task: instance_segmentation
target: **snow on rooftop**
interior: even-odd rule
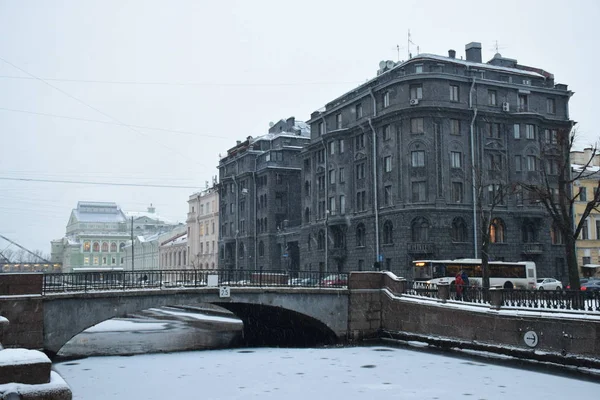
[[[575,171],[581,172],[584,168],[584,165],[576,164],[571,164],[571,168]],[[587,167],[586,170],[590,172],[596,172],[600,171],[600,166],[595,166],[591,165]]]
[[[543,75],[536,72],[524,70],[516,68],[505,67],[493,65],[485,63],[481,63],[442,56],[433,54],[426,53],[422,53],[408,61],[413,61],[420,58],[428,58],[436,60],[450,62],[462,65],[469,66],[475,66],[479,68],[513,73],[535,77],[541,78],[545,78]],[[403,65],[407,62],[400,64]]]

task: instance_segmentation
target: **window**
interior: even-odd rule
[[[364,247],[365,245],[365,227],[362,223],[357,226],[356,231],[356,246],[359,247]]]
[[[518,111],[521,112],[527,112],[528,110],[528,102],[527,95],[520,94],[519,96],[518,94]]]
[[[339,112],[336,116],[336,129],[342,129],[342,114],[340,113]]]
[[[546,172],[547,175],[558,175],[559,166],[558,164],[558,160],[554,158],[549,158],[545,160]]]
[[[492,184],[488,185],[488,204],[491,205],[504,205],[505,201],[504,200],[504,191],[501,185],[499,184]]]
[[[107,242],[103,242],[101,247],[101,251],[104,252],[108,252],[109,246]]]
[[[91,243],[89,241],[85,241],[87,242],[84,242],[83,249],[84,252],[90,252],[91,248]]]
[[[345,195],[343,195],[343,194],[339,196],[340,206],[340,213],[341,215],[345,215],[346,210]]]
[[[518,172],[522,171],[522,158],[520,155],[516,155],[515,158],[515,171]]]
[[[600,238],[600,220],[596,220],[595,222],[596,232],[596,239],[599,240]]]
[[[392,170],[392,160],[391,156],[385,156],[384,159],[384,171],[387,172],[391,172]]]
[[[423,71],[423,65],[421,64],[417,65],[415,65],[415,73],[422,73]]]
[[[355,149],[358,150],[363,149],[365,146],[365,135],[363,132],[355,137]]]
[[[547,113],[550,114],[555,114],[556,112],[556,106],[555,99],[551,98],[547,98],[547,103],[546,101],[547,109]]]
[[[532,222],[530,221],[525,221],[522,226],[522,239],[523,243],[535,243],[536,241],[536,233],[535,228]]]
[[[451,233],[451,238],[453,242],[467,242],[467,229],[465,221],[462,218],[458,217],[453,220],[452,224]]]
[[[490,236],[490,243],[504,243],[505,238],[504,237],[504,232],[505,230],[503,220],[496,218],[491,221],[489,232]]]
[[[339,142],[339,152],[340,154],[344,153],[345,149],[345,141],[344,139],[340,139]]]
[[[591,257],[587,256],[584,256],[582,259],[582,263],[583,265],[590,264],[591,262]]]
[[[412,100],[416,99],[419,100],[423,98],[422,93],[423,95],[422,85],[410,85],[410,99]]]
[[[425,152],[423,151],[412,151],[411,154],[411,166],[414,167],[424,167],[425,165]]]
[[[551,229],[551,243],[557,245],[559,245],[564,244],[564,238],[561,231],[556,223],[553,223]]]
[[[363,117],[363,108],[361,103],[360,103],[355,106],[355,115],[357,120]]]
[[[580,187],[579,190],[579,201],[587,201],[587,191],[586,187]]]
[[[321,175],[317,177],[317,185],[319,190],[322,191],[325,189],[325,179],[323,175]]]
[[[391,221],[387,220],[384,224],[383,229],[383,244],[393,244],[393,225]]]
[[[412,202],[421,202],[426,201],[426,182],[424,181],[415,181],[417,182],[412,182]]]
[[[429,232],[429,222],[425,218],[419,217],[414,219],[411,225],[412,242],[427,242],[429,238],[428,236]]]
[[[365,177],[365,162],[356,165],[356,179],[359,180],[364,179]]]
[[[92,251],[95,252],[99,252],[100,250],[100,246],[99,242],[94,242],[92,246]]]
[[[557,144],[558,140],[558,134],[557,130],[551,130],[551,143],[553,144]]]
[[[344,183],[345,181],[345,167],[340,167],[339,170],[339,181],[340,183]]]
[[[520,185],[516,185],[514,192],[515,196],[515,201],[517,206],[522,206],[523,204],[523,189]]]
[[[488,90],[488,105],[492,106],[496,106],[497,104],[497,99],[496,101],[497,95],[497,94],[495,90]]]
[[[357,211],[365,211],[366,209],[366,193],[365,191],[361,191],[356,193],[356,207]]]
[[[450,122],[450,134],[455,135],[460,135],[460,121],[457,119],[451,119]]]
[[[264,243],[265,242],[261,241],[259,243],[258,249],[258,253],[259,257],[264,257],[265,252],[265,248]]]
[[[384,205],[387,206],[391,206],[392,204],[392,187],[391,185],[387,185],[384,189]]]
[[[526,139],[533,140],[535,139],[535,129],[534,125],[530,124],[526,124],[526,136],[525,134]]]
[[[498,153],[492,153],[488,154],[488,169],[491,171],[501,171],[503,168],[502,155]]]
[[[411,133],[421,134],[424,133],[424,119],[422,118],[411,118]]]
[[[454,168],[462,168],[462,154],[459,152],[452,151],[451,154],[451,167]]]
[[[111,242],[110,247],[110,252],[117,252],[117,244],[115,242]],[[89,249],[89,245],[88,243],[88,247]]]
[[[323,250],[325,246],[325,238],[323,230],[319,230],[317,237],[317,249],[319,250]]]
[[[520,125],[518,124],[514,124],[513,128],[514,136],[515,139],[520,139]]]
[[[230,214],[234,214],[235,212],[235,207],[234,203],[230,203]]]
[[[336,201],[335,197],[331,196],[328,200],[329,200],[329,211],[331,215],[335,215],[336,213]]]
[[[461,182],[452,182],[452,194],[451,192],[452,198],[452,202],[457,203],[462,203],[463,201],[463,183]]]
[[[391,139],[391,129],[390,125],[385,125],[383,128],[383,140],[385,140],[386,141]]]
[[[335,153],[335,143],[336,142],[332,141],[328,143],[329,153],[330,155],[334,155]]]
[[[459,86],[455,85],[450,85],[449,89],[450,97],[450,101],[454,102],[458,102],[459,100]]]
[[[335,184],[336,182],[336,170],[333,169],[329,171],[329,183],[331,184]]]
[[[582,226],[580,237],[581,240],[589,240],[588,223],[588,222],[589,221],[585,220]]]
[[[546,144],[550,144],[551,140],[551,136],[550,131],[549,129],[544,129],[544,141]]]
[[[322,136],[324,133],[324,126],[323,122],[319,122],[318,125],[318,132],[319,136]]]
[[[527,171],[537,171],[537,159],[535,156],[531,155],[530,155],[526,157],[527,165]]]
[[[384,108],[389,107],[390,103],[390,92],[385,92],[383,95],[383,106]]]

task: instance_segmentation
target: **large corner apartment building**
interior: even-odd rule
[[[451,49],[446,56],[422,54],[403,62],[382,62],[375,78],[333,100],[310,116],[310,143],[301,153],[301,228],[298,235],[301,269],[329,272],[371,269],[376,266],[410,278],[412,259],[449,259],[461,257],[480,257],[475,212],[474,181],[486,184],[486,199],[493,200],[495,185],[538,181],[544,167],[550,176],[558,172],[546,155],[559,151],[560,136],[569,135],[573,122],[569,119],[568,104],[571,93],[565,84],[556,84],[553,75],[541,69],[526,66],[497,54],[488,63],[482,63],[481,43],[469,43],[464,60]],[[564,246],[552,242],[552,222],[540,205],[515,185],[516,190],[504,196],[496,207],[491,231],[490,260],[535,260],[540,276],[565,277]]]

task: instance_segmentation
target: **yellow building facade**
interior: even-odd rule
[[[593,209],[588,217],[576,243],[578,261],[580,276],[585,277],[595,276],[600,277],[600,213]],[[578,193],[580,194],[577,200],[574,204],[575,212],[575,219],[574,223],[578,225],[586,206],[587,202],[593,198],[595,191],[598,187],[598,180],[600,177],[600,155],[595,155],[592,162],[588,168],[590,172],[595,172],[594,174],[584,179],[579,179],[573,182],[573,193]],[[574,174],[581,170],[583,167],[592,156],[592,148],[587,148],[582,151],[574,151],[570,153],[572,168]]]

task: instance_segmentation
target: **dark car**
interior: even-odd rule
[[[580,285],[583,286],[583,285],[588,283],[595,282],[600,283],[600,278],[592,277],[590,278],[581,278],[580,281]],[[570,285],[568,285],[567,284],[566,289],[571,289]]]
[[[581,290],[592,295],[593,292],[597,292],[600,291],[600,280],[593,280],[582,284],[581,286]]]

